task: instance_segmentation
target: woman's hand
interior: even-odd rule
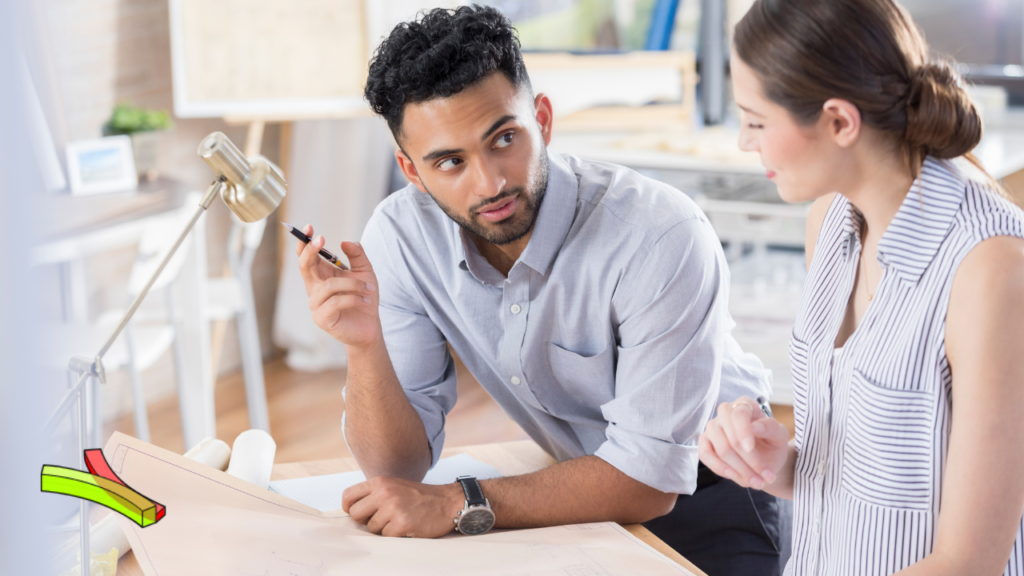
[[[322,329],[347,346],[367,348],[381,341],[382,330],[379,322],[377,282],[373,269],[360,244],[352,242],[343,242],[340,247],[351,263],[351,270],[343,270],[322,259],[318,253],[325,243],[323,236],[317,236],[310,243],[297,242],[296,251],[299,258],[299,267],[309,299],[309,305],[314,322]],[[313,229],[308,224],[302,232],[312,237]]]
[[[790,461],[789,431],[786,427],[763,412],[758,403],[746,396],[730,403],[723,403],[718,407],[716,417],[709,422],[699,440],[700,459],[710,469],[718,475],[733,481],[741,486],[762,489],[783,478],[791,485],[776,495],[785,496],[791,492],[792,468]]]

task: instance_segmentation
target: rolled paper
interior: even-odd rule
[[[227,469],[228,474],[247,481],[264,489],[268,489],[276,451],[276,444],[270,435],[264,431],[256,429],[250,429],[240,434],[236,439],[232,447],[231,459]]]
[[[231,449],[224,441],[208,436],[184,454],[185,457],[222,471],[226,470],[231,457]]]

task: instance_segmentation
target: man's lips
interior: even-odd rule
[[[513,214],[518,204],[518,196],[514,196],[497,202],[490,206],[484,207],[487,209],[478,211],[478,214],[485,219],[493,222],[497,222],[502,220]]]

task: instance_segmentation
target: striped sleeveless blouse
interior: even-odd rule
[[[892,574],[928,556],[934,545],[951,421],[952,379],[944,348],[945,319],[953,278],[960,262],[981,240],[1000,235],[1024,237],[1024,213],[984,185],[968,180],[950,163],[928,158],[919,177],[878,245],[878,261],[886,269],[869,308],[839,355],[832,350],[858,271],[862,217],[846,198],[838,195],[827,212],[808,274],[791,343],[797,459],[794,483],[793,553],[786,570],[786,576],[836,575],[877,576]],[[1005,575],[1024,576],[1024,525],[1022,521]]]

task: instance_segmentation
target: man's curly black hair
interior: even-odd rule
[[[364,94],[372,109],[385,118],[396,140],[400,133],[405,105],[442,97],[450,97],[495,71],[503,73],[517,89],[530,83],[520,51],[520,44],[510,20],[495,8],[473,5],[452,10],[439,8],[422,13],[417,20],[397,25],[377,49],[370,63]]]

